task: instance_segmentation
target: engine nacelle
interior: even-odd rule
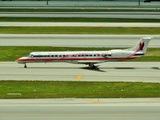
[[[124,58],[129,56],[133,54],[134,53],[130,51],[120,50],[111,50],[112,57],[115,58]]]

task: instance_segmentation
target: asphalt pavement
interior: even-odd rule
[[[102,120],[106,120],[106,118],[110,120],[142,120],[159,120],[160,116],[160,99],[158,98],[137,98],[139,99],[133,98],[129,98],[123,99],[125,98],[109,99],[101,99],[97,98],[93,99],[87,98],[89,99],[62,98],[64,99],[1,99],[0,102],[1,109],[0,110],[0,118],[3,120],[35,120],[52,120],[50,119],[62,120],[66,119],[73,120],[73,119],[80,120],[95,120],[99,119]]]
[[[142,37],[151,36],[149,37],[154,37],[149,44],[149,47],[155,48],[159,48],[160,46],[160,35],[152,35],[148,33],[147,35],[114,35],[116,34],[108,35],[103,35],[85,34],[80,35],[76,34],[0,34],[0,46],[49,46],[68,47],[99,47],[118,48],[127,48],[135,46],[139,41]]]
[[[145,7],[143,6],[150,7],[156,7],[160,6],[159,3],[160,2],[156,2],[144,3],[143,0],[140,1],[140,4],[139,1],[132,0],[124,1],[97,1],[99,0],[95,1],[48,1],[48,2],[47,4],[47,0],[45,1],[0,1],[0,6],[28,6],[35,6],[33,7],[40,6],[55,6],[53,7],[62,6],[71,6],[69,7],[76,6],[90,6],[94,7],[101,6],[117,6],[115,7],[124,6],[140,6]]]
[[[113,81],[134,82],[160,82],[160,76],[159,72],[160,68],[160,62],[108,62],[95,65],[99,68],[95,69],[90,69],[87,65],[79,64],[63,63],[65,62],[59,63],[60,62],[46,63],[29,63],[27,64],[28,68],[23,68],[24,66],[23,64],[19,64],[15,62],[1,62],[0,65],[0,80],[34,80],[51,81],[55,81],[53,80],[60,81],[109,81],[113,82]]]
[[[72,17],[77,18],[129,18],[146,19],[160,19],[160,13],[158,12],[1,12],[0,15],[2,17],[40,17],[57,18],[68,18]]]

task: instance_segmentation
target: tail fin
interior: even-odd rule
[[[139,51],[144,53],[145,54],[149,43],[150,41],[153,37],[145,37],[141,38],[137,45],[133,47],[128,49],[130,51],[132,51],[139,52]]]

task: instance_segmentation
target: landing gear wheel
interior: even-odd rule
[[[91,69],[95,69],[96,67],[94,64],[90,63],[89,66]]]
[[[25,63],[24,68],[27,68],[27,65]]]

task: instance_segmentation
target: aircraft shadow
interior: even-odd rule
[[[135,69],[137,68],[131,67],[114,67],[114,69]]]
[[[101,72],[105,72],[107,71],[101,70],[101,69],[97,67],[93,69],[88,67],[28,67],[23,69],[82,69],[96,71]]]
[[[151,69],[158,70],[160,70],[160,68],[158,67],[151,67]]]
[[[80,69],[77,67],[28,67],[25,69]]]
[[[80,69],[90,70],[95,71],[102,72],[106,72],[106,71],[99,69],[101,68],[95,67],[94,69],[87,67],[81,67]]]
[[[160,70],[160,68],[158,67],[101,67],[101,69],[117,69],[124,70],[122,69],[126,70],[124,69],[128,70],[141,69],[149,69]]]
[[[26,68],[23,69],[82,69],[95,71],[102,72],[107,72],[101,69],[107,69],[105,70],[109,69],[113,69],[126,70],[142,69],[149,69],[160,70],[160,68],[158,67],[100,67],[100,69],[97,65],[96,68],[93,69],[88,67],[35,67],[29,66]],[[20,68],[22,68],[21,66]]]

